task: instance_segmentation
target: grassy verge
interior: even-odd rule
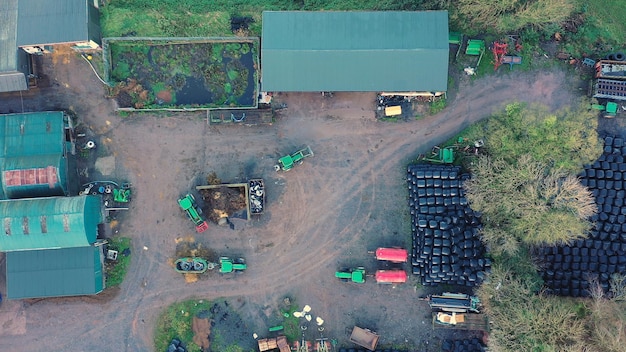
[[[233,36],[230,26],[230,16],[240,17],[244,16],[253,18],[254,22],[249,25],[249,36],[261,36],[262,11],[279,10],[304,10],[308,11],[319,10],[425,10],[430,8],[421,8],[417,1],[409,5],[407,1],[373,0],[318,0],[314,1],[302,0],[227,0],[217,1],[185,0],[176,1],[166,0],[110,0],[101,10],[103,33],[103,37],[130,36]]]
[[[199,346],[193,343],[193,336],[192,323],[193,317],[200,313],[209,312],[214,302],[205,300],[189,300],[187,301],[179,302],[167,307],[160,317],[156,325],[155,340],[156,351],[166,351],[170,341],[174,338],[180,339],[187,347],[187,351],[192,352],[197,352],[201,351]],[[217,337],[211,336],[212,340]]]
[[[118,256],[117,261],[112,264],[106,271],[106,287],[112,287],[120,285],[122,283],[128,269],[130,262],[130,254],[124,256],[123,252],[131,247],[131,239],[124,237],[115,237],[109,240],[109,249],[118,251]]]

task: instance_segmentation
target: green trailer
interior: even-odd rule
[[[438,147],[434,147],[432,153],[432,157],[425,157],[424,160],[430,162],[435,163],[446,164],[450,164],[454,163],[455,158],[454,147],[446,147],[442,148]]]
[[[366,275],[364,267],[358,267],[356,268],[343,270],[335,272],[335,277],[343,281],[348,282],[358,283],[360,284],[365,283],[365,279]]]
[[[291,154],[282,157],[278,160],[278,164],[274,166],[276,171],[282,170],[283,171],[287,171],[291,170],[294,166],[298,164],[302,164],[304,158],[315,156],[313,152],[309,146],[307,146]]]
[[[241,272],[246,270],[247,266],[243,258],[236,259],[234,260],[228,257],[220,257],[220,273],[224,273]]]
[[[474,71],[479,67],[480,63],[485,52],[486,45],[484,40],[468,39],[465,54],[471,56],[478,56],[478,59],[474,67],[473,66]]]

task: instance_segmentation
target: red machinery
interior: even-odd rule
[[[502,63],[503,59],[503,57],[507,54],[508,44],[504,42],[499,41],[495,41],[492,46],[492,52],[494,56],[494,71],[497,70]]]
[[[408,252],[406,249],[396,248],[378,248],[375,252],[376,259],[383,261],[389,261],[395,263],[403,263],[407,262],[408,256]]]
[[[376,283],[383,284],[405,283],[407,279],[407,275],[405,271],[401,270],[378,270],[375,274]]]

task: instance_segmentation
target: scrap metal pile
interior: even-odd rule
[[[476,213],[468,206],[463,187],[463,181],[469,178],[469,174],[461,174],[459,167],[453,166],[422,164],[408,166],[409,205],[412,218],[413,250],[412,255],[413,273],[420,276],[422,285],[452,284],[474,286],[481,283],[490,267],[490,260],[484,257],[485,249],[478,235],[480,224],[480,214]]]
[[[626,144],[622,138],[604,137],[604,152],[595,163],[586,167],[580,176],[582,184],[588,187],[595,197],[599,213],[591,218],[595,225],[587,238],[578,240],[569,245],[542,248],[539,259],[545,269],[542,273],[546,286],[556,295],[579,297],[589,295],[589,280],[597,280],[605,292],[609,292],[609,281],[612,274],[626,273]]]
[[[263,212],[265,200],[265,193],[264,184],[262,179],[253,179],[249,181],[249,193],[250,209],[251,213],[256,214],[260,214]]]

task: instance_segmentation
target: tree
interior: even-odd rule
[[[557,297],[547,295],[541,292],[537,293],[533,282],[518,275],[515,269],[504,262],[493,266],[488,280],[481,285],[477,293],[484,305],[484,309],[490,320],[491,324],[489,347],[490,351],[580,351],[585,344],[583,340],[586,334],[585,321],[578,316],[575,304]]]
[[[559,169],[552,170],[542,163],[536,161],[529,155],[523,155],[514,163],[510,163],[500,158],[480,157],[475,165],[472,179],[465,183],[468,201],[473,209],[483,213],[482,219],[484,227],[482,232],[483,240],[492,252],[498,254],[503,252],[514,253],[523,245],[549,245],[562,244],[584,236],[593,224],[587,219],[597,211],[594,198],[587,188],[582,185],[576,177],[569,176]]]
[[[560,168],[567,172],[577,173],[581,170],[583,165],[595,161],[602,152],[602,145],[597,133],[597,114],[589,110],[589,101],[583,100],[573,109],[568,108],[552,112],[544,105],[530,105],[523,103],[513,103],[506,106],[505,110],[490,117],[485,124],[485,145],[490,155],[496,158],[502,158],[509,163],[513,164],[524,154],[530,154],[534,160],[544,163],[554,168]]]
[[[573,12],[575,8],[573,0],[458,0],[456,8],[460,16],[470,23],[470,27],[477,29],[495,30],[501,32],[517,31],[526,27],[542,28],[547,25],[553,23],[560,23],[569,17]]]

